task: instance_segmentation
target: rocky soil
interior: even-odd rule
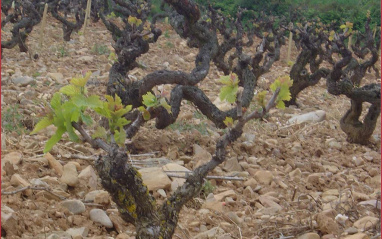
[[[244,181],[210,179],[201,193],[182,210],[179,223],[174,238],[220,239],[241,238],[284,238],[317,239],[342,238],[353,239],[380,238],[380,193],[381,183],[380,162],[381,156],[380,149],[381,131],[379,122],[370,143],[365,146],[350,144],[339,127],[339,120],[351,103],[346,97],[335,97],[326,92],[324,79],[318,85],[302,92],[298,100],[300,104],[299,108],[291,107],[284,110],[273,110],[267,120],[252,122],[246,126],[245,134],[229,148],[228,160],[214,171],[211,176],[240,176]],[[110,66],[111,36],[101,23],[92,23],[85,35],[73,34],[73,40],[63,43],[61,25],[50,17],[47,31],[43,36],[43,48],[39,47],[39,25],[30,35],[27,43],[31,53],[19,53],[17,48],[10,50],[4,48],[1,72],[1,104],[2,108],[1,159],[2,190],[1,203],[2,238],[114,238],[121,239],[134,237],[134,227],[122,220],[108,193],[103,190],[92,165],[94,158],[103,152],[94,150],[86,144],[76,144],[61,140],[49,154],[43,155],[44,144],[55,129],[51,127],[36,135],[28,135],[44,109],[44,100],[49,100],[54,92],[67,83],[73,77],[89,70],[93,72],[89,85],[89,92],[104,95]],[[166,130],[158,130],[153,127],[153,122],[148,122],[130,142],[131,163],[140,169],[146,183],[159,204],[185,179],[167,176],[165,171],[185,171],[193,169],[210,158],[214,151],[216,141],[224,131],[217,129],[187,102],[183,102],[183,108],[177,122]],[[146,68],[133,70],[130,74],[137,79],[154,70],[164,69],[189,71],[193,66],[196,53],[166,25],[161,25],[164,34],[139,61]],[[289,68],[285,62],[287,49],[283,47],[281,60],[275,64],[271,71],[260,79],[258,90],[268,89],[269,84],[279,76],[288,74]],[[213,101],[218,98],[220,72],[212,67],[209,77],[199,85]],[[373,74],[368,74],[364,82],[379,81]],[[307,113],[312,113],[307,122],[301,116]],[[217,101],[221,109],[231,106]],[[6,29],[2,34],[3,39],[7,37]],[[18,190],[29,186],[35,189]],[[298,54],[294,49],[292,58]]]

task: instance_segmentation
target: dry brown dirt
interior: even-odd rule
[[[352,238],[349,234],[355,234],[356,238],[379,238],[380,223],[372,220],[359,226],[355,222],[366,217],[380,218],[379,210],[373,205],[360,203],[380,199],[380,120],[369,145],[364,146],[348,143],[339,126],[339,120],[351,103],[346,97],[338,97],[328,94],[325,88],[325,81],[321,80],[319,84],[302,92],[298,99],[300,108],[291,107],[284,110],[272,110],[269,117],[261,122],[255,121],[248,124],[242,137],[228,149],[228,159],[234,162],[238,161],[241,169],[235,174],[246,177],[245,181],[211,180],[214,195],[233,189],[235,193],[229,198],[206,206],[203,194],[196,196],[201,199],[189,204],[182,211],[174,238],[207,238],[202,232],[215,228],[210,234],[213,238],[295,238],[308,232],[317,233],[319,238]],[[51,128],[36,135],[28,135],[42,110],[43,99],[47,99],[72,77],[89,70],[93,72],[89,92],[101,95],[105,94],[110,65],[107,54],[97,54],[92,50],[96,43],[112,51],[111,36],[101,23],[91,23],[86,35],[73,34],[70,42],[63,43],[61,25],[50,17],[47,30],[43,37],[43,48],[38,48],[39,26],[34,29],[27,41],[31,54],[19,53],[17,47],[10,50],[4,49],[1,68],[2,98],[2,120],[18,126],[12,130],[2,127],[2,160],[5,155],[16,152],[20,160],[13,166],[2,166],[2,191],[11,192],[22,186],[11,177],[18,173],[28,184],[44,177],[51,191],[58,190],[65,198],[84,200],[84,195],[95,189],[103,189],[98,181],[89,184],[82,182],[76,187],[66,187],[59,182],[57,172],[44,161],[42,152],[45,142],[53,132]],[[3,238],[63,238],[51,233],[65,231],[70,228],[86,227],[88,231],[87,238],[130,238],[134,236],[134,227],[123,222],[116,212],[114,203],[96,204],[86,204],[86,211],[75,216],[60,205],[61,199],[43,191],[33,190],[1,196],[2,211],[6,206],[14,210],[11,228]],[[155,129],[152,122],[148,122],[132,140],[131,154],[153,153],[157,157],[163,156],[175,161],[185,156],[194,157],[193,145],[197,144],[212,154],[217,138],[225,131],[217,129],[188,102],[183,102],[181,114],[176,124],[164,130]],[[186,47],[185,42],[174,33],[169,26],[162,24],[163,34],[157,44],[152,45],[149,52],[138,60],[147,68],[134,70],[129,73],[139,79],[150,72],[164,68],[189,71],[194,65],[193,61],[197,51]],[[94,156],[103,152],[91,149],[87,144],[76,144],[63,140],[56,145],[50,154],[63,165],[70,161],[78,163],[78,172],[84,169],[93,162],[76,156]],[[266,89],[279,76],[288,74],[289,68],[285,62],[287,49],[284,45],[280,61],[275,63],[270,72],[262,76],[259,82],[259,90]],[[319,109],[326,111],[326,119],[320,122],[291,125],[285,124],[291,115],[314,111]],[[213,101],[217,98],[220,85],[217,80],[222,74],[213,65],[207,79],[199,85]],[[115,223],[114,229],[108,229],[89,219],[89,211],[94,208],[104,209]],[[17,76],[28,76],[33,78],[33,82],[25,86],[15,85],[11,80]],[[227,163],[214,171],[212,175],[230,176]],[[381,82],[372,74],[368,74],[364,82]],[[184,165],[191,170],[196,161],[192,160]],[[341,223],[338,214],[345,215],[348,219]],[[153,195],[160,201],[164,200],[156,191]],[[292,61],[298,53],[295,48],[292,53]],[[30,59],[37,53],[38,59]],[[7,36],[6,29],[1,37]],[[59,76],[50,73],[62,73]]]

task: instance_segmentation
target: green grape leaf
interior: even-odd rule
[[[30,134],[34,134],[49,126],[50,125],[54,123],[52,115],[49,115],[45,117],[38,122],[35,126],[33,130]]]
[[[148,92],[148,93],[142,96],[143,102],[143,104],[147,107],[154,107],[158,105],[158,101],[155,95],[154,95],[150,92]]]
[[[91,126],[93,123],[93,119],[88,115],[86,115],[82,112],[80,112],[81,118],[81,119],[86,125]]]
[[[85,87],[86,84],[90,77],[92,73],[91,71],[88,71],[84,77],[72,78],[70,82],[73,85],[79,87]]]
[[[55,110],[61,107],[61,94],[57,92],[55,93],[54,93],[52,98],[50,102],[51,107]]]
[[[115,130],[114,135],[115,142],[119,145],[122,146],[124,145],[126,138],[126,134],[124,130],[118,131],[119,130]]]
[[[289,88],[292,86],[293,82],[290,78],[289,76],[281,76],[276,79],[274,83],[272,83],[270,87],[273,92],[275,92],[277,88],[280,88],[280,91],[277,97],[276,102],[276,107],[281,109],[285,108],[285,104],[281,101],[287,101],[291,99],[291,94]]]
[[[65,85],[67,86],[63,86],[59,91],[59,92],[64,94],[68,96],[72,96],[81,94],[81,89],[78,87],[74,85]]]
[[[229,74],[231,75],[222,76],[220,77],[219,82],[226,85],[233,86],[238,85],[238,83],[239,83],[237,74],[233,73]]]
[[[141,113],[142,111],[142,115],[145,121],[150,120],[151,116],[149,111],[145,108],[143,106],[139,106],[141,107],[138,107],[138,109]]]
[[[72,102],[79,107],[89,107],[94,109],[102,106],[102,102],[100,100],[98,96],[94,95],[87,97],[84,95],[80,94],[78,95],[74,95],[72,98]]]
[[[59,142],[62,137],[62,136],[66,131],[66,129],[62,127],[58,128],[57,127],[56,133],[46,142],[45,147],[43,151],[45,153],[49,152],[53,147],[55,144]]]
[[[259,92],[256,96],[256,100],[260,106],[265,107],[265,97],[267,93],[267,91],[261,91],[263,92]]]
[[[111,111],[109,110],[109,106],[107,102],[103,102],[102,107],[98,107],[94,109],[96,113],[97,112],[100,115],[105,117],[109,119],[111,118]]]
[[[224,121],[222,122],[228,127],[232,127],[233,125],[233,118],[229,117],[226,117]]]
[[[78,110],[73,110],[71,115],[71,119],[70,117],[71,122],[78,122],[80,117],[81,112],[78,108]]]
[[[95,131],[92,135],[92,136],[93,139],[97,138],[106,139],[107,137],[107,132],[105,128],[100,126],[98,126]]]
[[[119,118],[116,123],[115,125],[121,129],[123,129],[123,125],[124,126],[130,123],[132,121],[130,121],[125,118]]]
[[[166,109],[169,114],[172,114],[171,109],[171,107],[167,102],[165,98],[161,98],[160,101],[159,100],[161,106],[162,106]]]
[[[230,103],[234,103],[236,100],[236,94],[238,90],[238,86],[225,86],[221,88],[219,95],[220,100],[225,100]]]
[[[231,73],[230,75],[225,76],[221,76],[219,80],[223,85],[226,85],[221,88],[219,95],[220,100],[225,100],[229,102],[230,103],[234,103],[236,100],[236,96],[238,89],[238,84],[239,82],[238,77],[235,73]]]
[[[285,109],[285,103],[282,101],[278,101],[276,105],[276,108],[281,109]]]

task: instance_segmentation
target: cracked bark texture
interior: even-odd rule
[[[306,24],[304,28],[300,28],[296,26],[295,29],[290,30],[293,32],[296,43],[301,49],[301,51],[298,56],[295,62],[290,71],[290,76],[293,81],[293,85],[290,89],[291,95],[291,99],[285,103],[287,107],[288,106],[293,105],[297,105],[297,97],[299,93],[308,87],[313,86],[317,84],[321,78],[325,78],[329,73],[329,69],[320,66],[324,59],[326,54],[325,50],[322,46],[326,41],[326,37],[322,31],[316,33],[317,25],[310,25]],[[309,70],[307,69],[307,65],[309,66]]]
[[[151,42],[139,38],[145,32],[141,28],[133,29],[127,25],[124,29],[118,29],[114,23],[107,21],[101,13],[101,18],[112,33],[115,42],[114,47],[118,56],[118,62],[113,65],[110,71],[107,93],[111,95],[116,94],[120,96],[124,104],[131,104],[134,108],[142,106],[142,96],[153,89],[153,87],[164,84],[171,84],[176,85],[170,96],[171,114],[161,107],[151,114],[156,121],[156,127],[162,129],[175,122],[179,113],[181,100],[189,100],[219,128],[225,128],[224,120],[227,116],[236,119],[235,110],[223,111],[219,110],[204,93],[196,85],[204,80],[210,69],[210,63],[214,63],[226,75],[233,72],[238,75],[240,84],[244,89],[242,99],[243,107],[248,107],[253,97],[258,78],[269,70],[274,62],[280,59],[280,47],[284,42],[283,30],[273,24],[275,18],[262,19],[261,28],[253,30],[243,26],[240,20],[243,10],[239,10],[235,21],[227,19],[210,7],[206,16],[201,19],[199,10],[196,4],[191,1],[165,1],[173,7],[155,17],[151,27],[151,32],[154,36]],[[137,81],[131,82],[127,73],[138,65],[135,61],[139,56],[146,53],[149,49],[149,44],[156,41],[161,33],[153,24],[160,17],[169,16],[169,23],[181,37],[187,40],[188,47],[198,47],[199,51],[195,59],[194,67],[191,72],[160,70],[149,74]],[[255,35],[261,38],[261,43],[257,46],[254,54],[245,53],[243,47],[253,47],[253,39]],[[124,13],[134,14],[134,8],[126,5]],[[224,40],[219,43],[218,38],[218,32],[223,34]],[[146,13],[136,16],[145,22]],[[260,34],[254,33],[261,30]]]
[[[327,81],[328,92],[334,95],[345,95],[351,100],[351,106],[340,121],[341,128],[347,135],[347,141],[359,144],[367,144],[376,126],[377,120],[380,115],[381,99],[381,89],[380,83],[374,83],[362,86],[360,86],[367,70],[374,66],[378,59],[378,55],[377,51],[370,27],[369,28],[370,19],[368,19],[365,25],[365,49],[357,49],[353,47],[356,51],[355,55],[359,55],[363,52],[367,51],[371,54],[363,55],[364,61],[360,64],[350,50],[346,48],[344,41],[346,38],[345,34],[340,34],[332,43],[332,47],[340,52],[341,59],[335,63],[332,70],[328,76]],[[363,106],[365,102],[371,103],[364,118],[360,119],[362,114]]]
[[[1,22],[3,28],[8,22],[13,23],[13,27],[11,30],[12,35],[11,39],[7,40],[1,41],[1,52],[5,48],[10,49],[18,45],[21,52],[27,52],[28,48],[26,44],[26,39],[33,29],[34,26],[41,22],[41,14],[36,6],[35,6],[33,1],[24,0],[22,1],[14,1],[15,8],[13,13],[8,14],[6,18]],[[5,9],[10,9],[6,7]]]

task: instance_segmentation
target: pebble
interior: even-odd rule
[[[95,195],[94,199],[94,203],[104,205],[109,205],[111,201],[109,193],[106,191],[101,190],[101,192],[99,192],[99,193]]]
[[[330,216],[329,216],[327,211],[325,211],[318,214],[317,215],[316,221],[317,221],[319,231],[320,231],[327,234],[337,234],[339,230],[339,227],[335,220]]]
[[[244,186],[250,186],[251,188],[255,188],[258,184],[259,183],[255,180],[257,179],[251,178],[249,179],[245,182],[244,181]]]
[[[34,78],[27,76],[20,76],[22,77],[17,77],[12,79],[12,82],[17,85],[24,86],[26,86],[32,84],[36,82]]]
[[[186,172],[190,172],[190,170],[178,164],[174,163],[169,163],[165,165],[161,168],[165,171],[173,171]],[[172,178],[170,177],[172,181],[176,181],[178,182],[178,186],[182,186],[186,180],[185,178],[178,178],[174,177]],[[183,176],[187,174],[183,173],[179,173],[171,172],[171,174],[172,174]]]
[[[63,173],[63,166],[59,163],[61,162],[57,161],[49,152],[45,154],[45,158],[48,160],[50,167],[52,167],[60,177]]]
[[[11,178],[10,182],[12,185],[17,187],[18,186],[27,187],[31,185],[28,181],[21,177],[21,175],[17,174],[13,174]],[[22,192],[27,196],[31,196],[32,195],[32,191],[33,190],[29,189]]]
[[[90,219],[95,222],[99,223],[107,228],[113,228],[113,224],[112,222],[106,213],[106,212],[100,209],[91,209],[89,215],[90,213]]]
[[[75,164],[71,163],[67,163],[63,168],[63,173],[61,179],[60,177],[60,181],[67,184],[68,185],[73,187],[77,185],[78,183],[79,182],[77,169]]]
[[[236,192],[233,190],[227,190],[227,191],[214,195],[214,198],[217,199],[215,200],[220,202],[222,201],[227,197],[237,198],[236,197]]]
[[[194,237],[192,238],[197,239],[207,239],[216,238],[220,235],[226,234],[225,233],[225,232],[222,228],[218,227],[215,227],[211,229],[198,234]]]
[[[344,237],[344,239],[369,239],[369,236],[367,234],[363,233],[358,233],[356,234]]]
[[[67,230],[65,231],[69,234],[74,238],[79,236],[86,237],[87,237],[89,230],[89,229],[85,227],[82,227],[78,228],[70,228]]]
[[[292,177],[300,177],[302,174],[301,170],[298,168],[296,168],[296,169],[290,172],[289,171],[289,176]]]
[[[320,236],[316,233],[315,233],[309,232],[311,233],[306,233],[298,237],[297,239],[320,239]]]
[[[49,77],[53,80],[60,84],[67,84],[67,83],[64,79],[64,77],[62,73],[49,73],[48,72],[47,77]]]
[[[287,121],[287,124],[300,124],[306,122],[320,122],[326,119],[326,112],[322,110],[316,110],[318,111],[310,112],[305,114],[294,116]]]
[[[80,214],[86,211],[84,210],[86,209],[84,203],[81,202],[83,201],[77,200],[66,200],[62,202],[61,201],[61,205],[66,208],[71,212],[74,214]]]
[[[229,160],[228,158],[224,164],[223,169],[228,172],[236,171],[238,172],[243,171],[243,170],[237,159],[238,158],[229,158]]]
[[[360,219],[355,222],[354,222],[353,226],[358,229],[364,230],[366,231],[373,227],[378,223],[379,219],[376,217],[368,216],[366,216]]]
[[[346,232],[351,235],[358,233],[358,229],[353,227],[350,227],[346,229],[345,232]]]
[[[238,226],[242,224],[243,220],[244,219],[239,218],[237,214],[233,212],[229,212],[225,215],[232,221],[227,221],[231,223],[232,222],[234,222],[237,226],[238,224]]]
[[[269,171],[262,170],[258,170],[255,174],[254,176],[257,181],[262,184],[269,185],[270,185],[273,179],[273,176],[271,172]]]

